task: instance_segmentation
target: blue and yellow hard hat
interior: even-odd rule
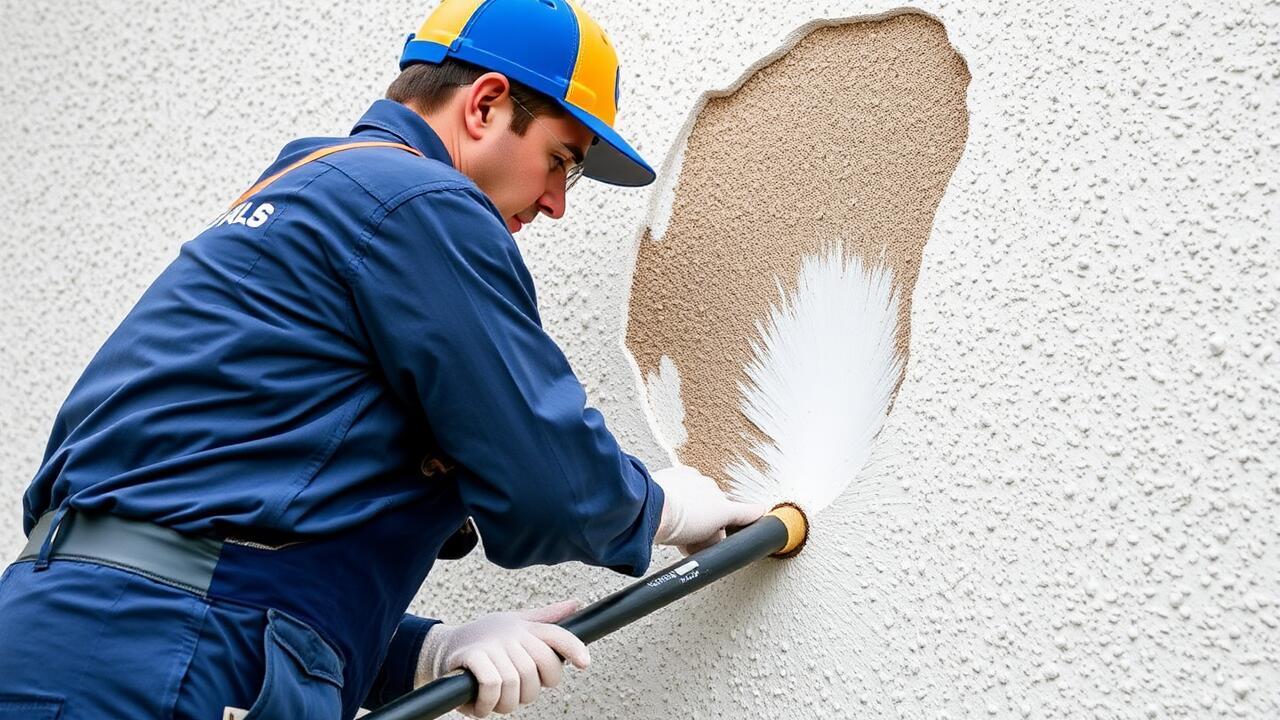
[[[573,0],[443,0],[415,34],[409,36],[400,62],[401,70],[416,63],[439,63],[450,57],[501,73],[558,101],[563,108],[597,135],[597,139],[585,157],[583,175],[614,185],[639,186],[653,182],[655,172],[613,128],[617,111],[619,72],[617,56],[603,30]]]

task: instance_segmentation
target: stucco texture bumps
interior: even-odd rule
[[[969,67],[969,137],[935,215],[912,300],[910,364],[868,478],[895,489],[893,501],[839,503],[817,517],[809,547],[794,561],[764,563],[593,646],[593,664],[519,714],[527,718],[819,717],[848,718],[1275,718],[1280,710],[1280,560],[1275,520],[1280,514],[1277,193],[1280,188],[1280,6],[1275,2],[921,2]],[[53,414],[83,365],[181,243],[245,188],[285,141],[300,134],[342,134],[391,79],[403,35],[421,23],[425,3],[100,2],[77,4],[5,2],[0,177],[7,216],[0,233],[4,323],[0,327],[1,549],[19,550],[18,497],[39,460]],[[613,37],[622,59],[621,129],[653,161],[669,158],[707,91],[725,90],[812,20],[871,17],[897,6],[862,2],[752,3],[594,2],[584,4]],[[658,467],[667,460],[648,427],[623,339],[632,262],[657,193],[583,185],[574,190],[569,218],[538,223],[518,237],[538,282],[544,317],[625,445]],[[573,596],[595,599],[627,581],[603,571],[570,566],[501,572],[477,555],[434,571],[414,609],[451,620]]]
[[[735,458],[751,459],[746,438],[759,434],[739,410],[744,370],[770,304],[778,301],[778,284],[792,291],[802,260],[837,242],[847,252],[892,269],[901,301],[897,337],[899,354],[907,355],[910,335],[910,298],[937,206],[961,155],[967,130],[964,96],[970,75],[937,21],[922,14],[906,13],[882,20],[814,28],[778,59],[755,72],[730,95],[711,98],[700,111],[682,149],[677,182],[660,238],[647,229],[640,244],[631,294],[626,342],[646,378],[659,370],[661,357],[669,357],[679,376],[686,442],[672,449],[680,460],[725,483],[727,466]]]

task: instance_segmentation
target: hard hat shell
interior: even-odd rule
[[[583,175],[614,185],[639,186],[651,183],[656,174],[644,160],[613,128],[617,110],[619,73],[617,56],[603,30],[573,0],[443,0],[416,32],[408,37],[400,63],[401,70],[417,63],[439,63],[450,57],[501,73],[556,100],[570,114],[595,133],[597,139],[585,157]]]

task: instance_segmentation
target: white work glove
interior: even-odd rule
[[[415,678],[415,688],[428,683],[461,667],[470,670],[480,683],[476,702],[460,706],[459,711],[472,717],[485,717],[491,712],[512,713],[518,706],[534,702],[542,687],[555,687],[561,679],[562,662],[557,653],[580,669],[585,669],[591,661],[585,644],[566,629],[553,624],[575,611],[579,605],[578,600],[567,600],[538,609],[495,613],[483,616],[472,622],[455,626],[440,624],[432,626],[425,637],[420,653]]]
[[[665,498],[660,524],[655,537],[655,543],[677,546],[685,556],[714,545],[726,537],[725,528],[748,525],[770,510],[771,505],[742,503],[730,500],[713,480],[689,466],[677,465],[652,473],[652,477],[664,492]]]

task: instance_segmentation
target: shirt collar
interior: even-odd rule
[[[352,128],[351,135],[370,130],[381,131],[416,149],[428,158],[440,161],[452,166],[452,160],[445,146],[437,134],[421,116],[403,104],[387,99],[378,99]]]

